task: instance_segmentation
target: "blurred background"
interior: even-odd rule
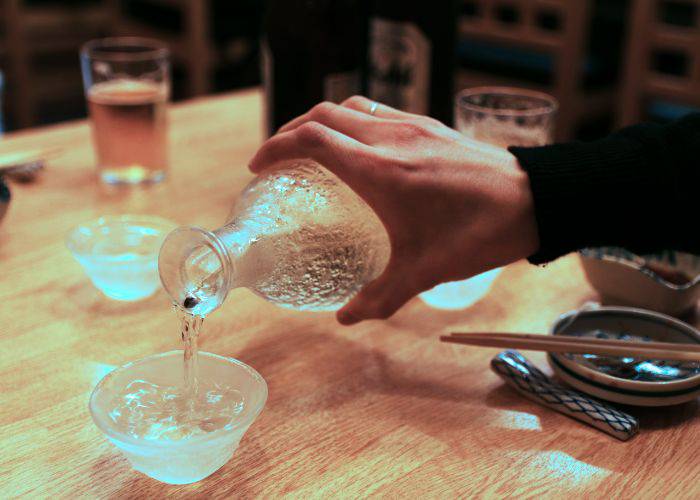
[[[700,108],[700,0],[458,0],[455,21],[455,61],[451,86],[456,90],[477,85],[508,85],[542,90],[556,97],[561,103],[557,124],[558,139],[597,137],[620,125],[641,120],[667,121]],[[87,116],[77,52],[86,40],[115,35],[150,36],[168,43],[172,51],[174,101],[261,84],[260,42],[266,1],[257,0],[0,0],[0,70],[2,74],[2,126],[8,131]]]

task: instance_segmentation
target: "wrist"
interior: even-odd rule
[[[533,195],[529,175],[520,165],[517,158],[513,155],[509,153],[509,160],[513,189],[513,202],[516,212],[516,223],[513,228],[514,233],[511,239],[518,258],[525,258],[529,257],[537,252],[540,246],[540,242]]]

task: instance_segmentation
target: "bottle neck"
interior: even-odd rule
[[[220,265],[220,271],[224,277],[227,290],[230,290],[236,287],[235,282],[236,275],[235,270],[236,270],[235,257],[227,246],[219,231],[205,231],[210,246],[209,247],[215,255]]]
[[[159,271],[162,283],[175,305],[189,313],[199,316],[205,316],[220,306],[224,301],[235,280],[235,266],[226,244],[217,233],[194,227],[181,227],[170,233],[164,242],[159,255]]]

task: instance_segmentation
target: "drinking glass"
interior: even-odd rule
[[[511,146],[541,146],[551,142],[558,103],[555,98],[544,93],[524,89],[503,87],[478,87],[464,90],[457,94],[455,102],[456,129],[465,135],[474,139],[504,148]]]
[[[158,182],[165,177],[168,161],[167,120],[166,111],[170,90],[170,75],[169,52],[165,44],[151,39],[131,37],[118,37],[90,41],[83,46],[80,54],[84,88],[90,115],[98,170],[102,181],[112,184],[136,184],[146,182]]]
[[[455,96],[455,121],[457,130],[468,137],[503,148],[511,146],[540,146],[551,142],[558,103],[555,98],[544,93],[524,89],[504,87],[479,87],[463,90]],[[461,309],[472,305],[487,293],[492,283],[500,272],[502,268],[496,268],[466,280],[442,284],[420,295],[422,300],[433,307],[444,309]]]

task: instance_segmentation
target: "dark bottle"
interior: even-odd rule
[[[455,66],[457,5],[455,0],[442,0],[409,2],[402,0],[375,0],[370,17],[368,65],[368,96],[374,100],[408,112],[430,115],[449,125],[453,123],[453,75]]]
[[[266,128],[268,135],[272,135],[280,126],[322,101],[340,102],[348,97],[363,92],[364,68],[367,49],[368,0],[268,0],[265,18],[262,45],[263,73],[266,107]]]

